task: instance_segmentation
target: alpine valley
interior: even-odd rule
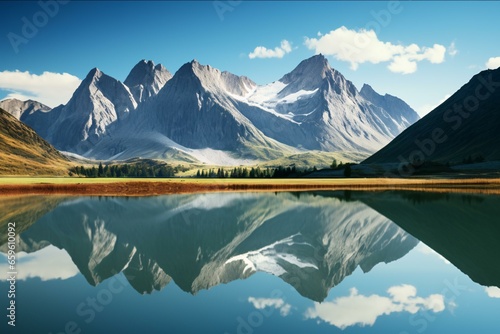
[[[317,55],[303,61],[292,71],[277,81],[266,85],[258,85],[248,78],[221,71],[208,65],[202,65],[195,60],[185,64],[173,75],[162,65],[143,60],[134,67],[124,82],[112,78],[96,68],[92,69],[81,83],[67,104],[52,109],[34,101],[3,100],[0,106],[32,128],[58,150],[90,159],[105,160],[125,160],[133,158],[145,158],[219,165],[232,165],[251,164],[293,157],[298,161],[302,155],[309,160],[319,156],[340,158],[345,161],[361,161],[381,148],[419,119],[417,113],[401,99],[390,95],[381,95],[365,84],[360,91],[340,73],[331,67],[324,56]]]

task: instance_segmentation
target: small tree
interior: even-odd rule
[[[337,168],[338,164],[336,160],[337,159],[333,159],[333,161],[330,167],[333,169]]]
[[[102,163],[102,162],[99,163],[98,172],[98,177],[103,177],[104,175],[104,169]]]
[[[352,170],[351,169],[351,165],[349,164],[347,164],[344,170],[344,176],[347,177],[351,177]]]

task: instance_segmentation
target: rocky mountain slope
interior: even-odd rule
[[[375,164],[395,162],[411,165],[413,169],[417,168],[425,161],[435,161],[443,163],[459,163],[468,158],[475,159],[481,157],[487,161],[500,161],[500,136],[498,130],[500,126],[500,69],[483,71],[476,75],[448,99],[420,120],[407,129],[382,149],[363,162],[367,164]]]
[[[172,74],[161,64],[155,65],[153,61],[142,60],[133,68],[125,80],[124,83],[131,91],[137,103],[140,103],[157,94],[166,83],[166,82],[172,78]]]
[[[1,109],[0,110],[0,147],[2,148],[0,152],[0,175],[67,175],[70,164],[68,160],[63,156],[52,146],[38,135],[35,131],[18,120],[12,115]]]
[[[23,101],[16,99],[8,99],[0,101],[0,108],[6,111],[14,116],[15,118],[24,122],[30,115],[36,112],[50,112],[51,108],[39,102],[31,100]]]
[[[234,165],[254,163],[312,151],[327,152],[343,152],[350,155],[370,154],[382,147],[418,118],[417,114],[401,100],[390,95],[380,96],[366,85],[361,92],[340,73],[331,67],[325,57],[317,55],[303,61],[292,71],[271,84],[260,86],[248,78],[221,71],[208,65],[202,65],[195,60],[185,64],[173,76],[162,66],[143,60],[136,65],[123,83],[95,69],[90,72],[67,104],[47,112],[39,110],[32,113],[24,121],[60,150],[79,154],[87,158],[100,159],[159,158],[176,157],[208,163]]]

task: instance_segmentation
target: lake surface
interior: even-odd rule
[[[1,198],[0,283],[2,318],[1,333],[338,333],[497,333],[500,326],[500,196],[409,192],[341,192],[277,193],[218,193],[135,198],[33,196]],[[17,244],[16,327],[7,326],[7,290],[7,222],[16,222]]]

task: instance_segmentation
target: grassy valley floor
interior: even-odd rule
[[[99,178],[31,178],[6,177],[0,179],[0,195],[51,194],[102,196],[151,196],[165,194],[192,193],[201,192],[254,191],[297,191],[320,190],[368,190],[372,191],[393,190],[413,190],[443,192],[458,192],[500,194],[500,178],[442,179],[437,178],[427,179],[359,178],[300,179],[217,179],[177,178],[163,179],[153,178],[149,179]]]

